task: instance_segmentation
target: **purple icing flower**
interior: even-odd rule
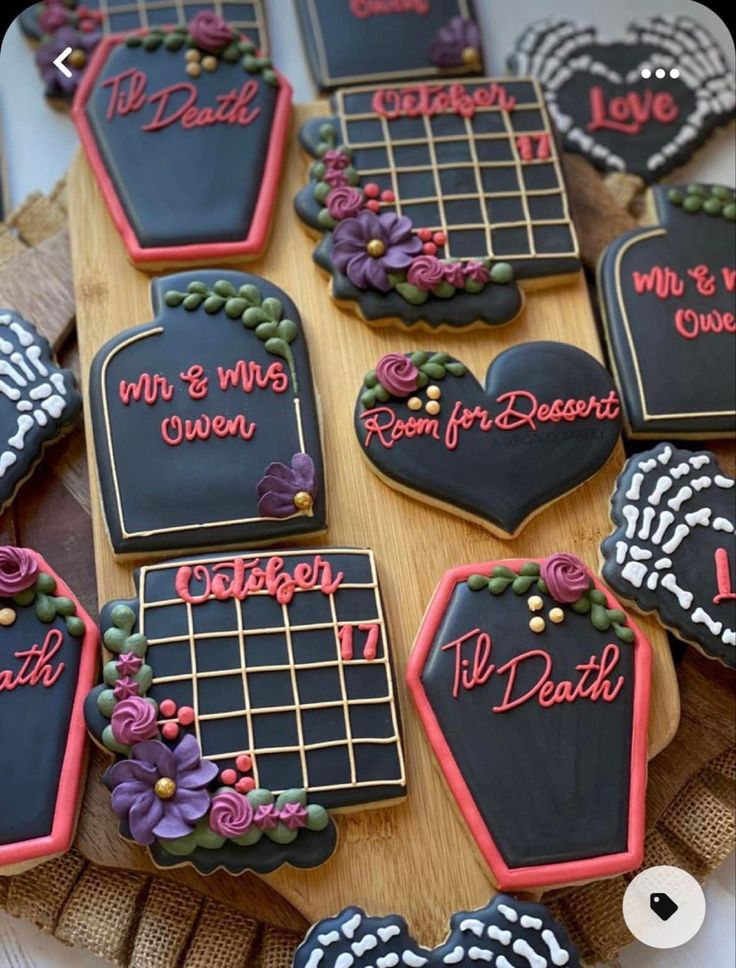
[[[79,68],[73,70],[68,78],[53,63],[68,46],[74,51],[80,51],[87,55],[91,53],[97,45],[101,37],[100,31],[80,32],[69,26],[63,26],[38,47],[34,57],[48,96],[71,96],[76,89],[83,73]]]
[[[38,19],[38,23],[41,29],[44,34],[52,34],[62,27],[72,23],[72,14],[61,0],[44,0],[43,9],[39,14]]]
[[[465,280],[465,273],[463,264],[459,262],[453,262],[449,263],[444,263],[444,279],[451,285],[459,289],[463,288]]]
[[[223,789],[214,796],[211,802],[209,817],[210,828],[219,835],[228,838],[234,838],[246,834],[254,824],[254,810],[248,798],[231,789]]]
[[[0,546],[0,595],[12,597],[29,588],[34,584],[39,571],[39,564],[32,552],[27,549],[10,546]]]
[[[142,845],[150,845],[158,837],[172,839],[188,835],[210,806],[210,796],[205,787],[217,777],[218,769],[215,763],[202,759],[198,742],[188,733],[172,751],[160,741],[146,741],[133,747],[130,758],[116,764],[108,771],[107,781],[112,790],[112,807],[119,819],[128,823],[133,840]]]
[[[314,462],[307,454],[299,453],[293,456],[289,466],[279,462],[273,462],[266,469],[264,476],[257,484],[258,512],[263,517],[286,518],[301,512],[311,517],[316,489],[316,476]]]
[[[255,813],[254,820],[256,826],[263,831],[272,830],[277,827],[280,819],[280,813],[274,804],[265,804],[258,807]]]
[[[356,216],[363,207],[364,203],[364,196],[360,189],[348,186],[341,186],[332,189],[327,196],[326,205],[330,215],[337,221]]]
[[[590,586],[591,581],[585,566],[578,558],[570,554],[558,553],[547,558],[541,565],[540,574],[552,597],[561,604],[569,604],[577,601]]]
[[[337,170],[342,170],[348,167],[350,163],[349,157],[344,153],[338,149],[328,149],[321,158],[328,169]]]
[[[157,718],[157,710],[154,704],[140,697],[130,696],[117,703],[112,713],[111,720],[111,729],[114,740],[124,746],[131,746],[153,738],[158,735]]]
[[[398,353],[389,353],[381,358],[376,367],[376,376],[380,384],[394,397],[405,398],[417,391],[419,383],[419,371],[410,358]]]
[[[328,169],[324,176],[323,180],[333,188],[333,189],[348,186],[348,181],[347,176],[343,170],[337,169]]]
[[[219,53],[233,40],[233,34],[227,23],[220,15],[213,11],[204,10],[197,13],[188,23],[188,31],[197,47],[211,53]]]
[[[412,285],[425,292],[429,292],[442,282],[445,276],[445,265],[433,255],[420,255],[411,262],[407,274],[407,281]]]
[[[127,676],[122,676],[115,684],[113,688],[113,694],[118,701],[126,700],[131,697],[135,697],[139,696],[140,688],[140,684],[133,679]],[[130,745],[126,743],[125,745]]]
[[[440,68],[465,67],[475,67],[480,65],[480,32],[476,20],[459,16],[454,17],[444,26],[438,30],[430,49],[430,56],[433,63]]]
[[[116,662],[116,668],[120,676],[133,676],[139,672],[143,664],[143,659],[133,653],[120,654]]]
[[[422,243],[413,233],[412,223],[409,218],[388,212],[379,215],[364,209],[354,218],[348,218],[338,223],[333,232],[332,261],[337,270],[345,274],[354,285],[361,289],[375,289],[386,293],[391,288],[388,273],[400,272],[408,268],[414,256],[418,256],[422,249]]]
[[[482,262],[471,260],[464,264],[464,272],[465,276],[474,282],[484,284],[488,282],[490,278],[490,273],[487,267]]]
[[[282,808],[280,812],[280,818],[282,823],[291,831],[306,827],[308,814],[306,809],[300,802],[288,802]]]

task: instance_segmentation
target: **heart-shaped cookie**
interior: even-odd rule
[[[732,74],[717,43],[703,27],[686,17],[657,16],[630,24],[624,40],[602,44],[595,29],[582,27],[565,20],[548,20],[533,24],[520,36],[508,66],[515,74],[537,76],[544,89],[549,111],[569,150],[582,153],[599,168],[636,174],[649,184],[685,161],[707,139],[715,127],[731,119],[736,101],[736,90]]]
[[[630,458],[619,478],[611,503],[611,515],[616,528],[602,543],[604,579],[617,594],[635,603],[643,611],[656,613],[661,622],[681,638],[692,643],[730,667],[736,668],[736,491],[734,479],[725,475],[713,453],[682,450],[663,444]]]
[[[354,424],[361,447],[373,467],[387,484],[475,521],[506,538],[515,536],[532,515],[592,477],[607,461],[616,445],[621,427],[620,404],[610,376],[598,361],[581,349],[564,343],[541,341],[515,346],[499,355],[489,367],[484,387],[459,361],[444,353],[387,354],[365,377],[356,406]]]
[[[535,968],[579,968],[579,953],[568,937],[564,927],[554,920],[545,905],[520,900],[503,894],[494,897],[484,909],[471,912],[460,912],[453,915],[447,940],[432,951],[418,945],[401,916],[371,917],[358,907],[347,908],[336,917],[323,920],[312,927],[295,955],[293,968],[397,968],[476,968],[480,965],[493,963],[498,968],[516,968],[523,964]]]

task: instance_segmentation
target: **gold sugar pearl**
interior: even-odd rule
[[[87,62],[87,56],[84,50],[77,48],[71,51],[71,53],[68,58],[68,62],[69,66],[78,69],[83,68]]]
[[[545,627],[545,623],[544,619],[540,616],[536,616],[531,619],[529,623],[529,627],[532,631],[536,633],[540,633],[544,631]]]
[[[9,607],[0,609],[0,626],[11,626],[15,621],[17,616],[15,610]]]
[[[563,609],[555,607],[551,609],[549,613],[549,618],[553,623],[558,624],[562,623],[565,618],[565,614]]]
[[[171,799],[176,793],[176,784],[174,780],[166,777],[163,777],[158,779],[154,787],[154,791],[159,798],[163,800]]]
[[[378,258],[384,255],[386,250],[386,244],[380,239],[370,239],[366,246],[366,250],[371,257]]]
[[[438,400],[441,396],[442,393],[439,387],[435,385],[431,385],[427,388],[426,393],[429,399],[434,400]]]
[[[407,406],[410,410],[415,411],[422,409],[422,400],[418,397],[413,397],[408,400]]]
[[[436,400],[431,400],[426,404],[425,409],[427,413],[433,416],[439,414],[441,407],[440,403]]]
[[[199,50],[195,49],[188,49],[185,55],[185,60],[188,62],[193,62],[198,63],[201,59],[201,55]]]
[[[471,66],[479,61],[479,53],[477,49],[471,46],[467,46],[462,50],[461,57],[464,65]]]
[[[535,612],[540,611],[544,607],[544,603],[542,598],[538,595],[534,595],[528,598],[528,607],[530,611]]]
[[[202,67],[205,71],[212,72],[216,71],[219,65],[218,61],[215,57],[210,55],[203,58],[201,62]]]
[[[313,503],[312,495],[305,491],[300,491],[295,494],[293,501],[296,508],[303,511],[312,509]]]
[[[189,62],[186,67],[186,71],[187,75],[193,78],[198,78],[201,74],[201,67],[198,63],[194,62]]]

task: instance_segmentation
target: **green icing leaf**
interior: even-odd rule
[[[500,595],[507,589],[512,582],[513,579],[497,576],[491,578],[488,582],[488,590],[494,595]]]
[[[296,323],[290,319],[283,319],[278,323],[277,332],[278,336],[285,340],[288,343],[294,342],[298,334],[298,328]]]
[[[478,574],[470,576],[467,582],[469,588],[473,591],[480,591],[488,588],[489,580],[486,576]]]
[[[186,310],[191,311],[198,309],[203,300],[203,296],[197,293],[193,293],[186,296],[183,301],[183,305]]]
[[[281,301],[274,297],[268,297],[262,301],[261,308],[267,315],[271,319],[277,322],[283,317],[283,307]]]
[[[364,377],[364,385],[369,388],[377,386],[378,380],[377,375],[375,369],[367,372]]]
[[[198,281],[191,281],[187,286],[187,291],[190,293],[194,293],[202,295],[208,295],[208,288],[206,284],[202,282]]]
[[[480,292],[485,288],[485,284],[471,279],[467,277],[464,282],[464,291],[471,294],[476,294]]]
[[[261,302],[261,294],[259,289],[253,284],[248,283],[240,287],[238,293],[240,297],[245,299],[251,306],[258,306]]]
[[[515,579],[512,584],[512,590],[517,594],[525,594],[536,581],[536,576],[527,576],[521,575]]]
[[[429,297],[428,293],[421,290],[407,282],[396,284],[396,291],[408,302],[413,305],[421,305],[426,302]]]
[[[452,285],[445,280],[443,280],[432,290],[432,294],[436,297],[446,299],[451,297],[455,294],[456,290]]]
[[[631,643],[635,640],[635,635],[633,631],[630,627],[621,625],[615,621],[612,626],[615,633],[620,640],[626,643]]]
[[[242,317],[242,321],[246,328],[255,328],[259,323],[263,322],[270,321],[270,317],[259,307],[251,307],[246,310]]]
[[[103,716],[109,719],[115,706],[117,701],[112,690],[110,689],[105,689],[98,694],[97,701],[97,705],[98,709]]]
[[[278,325],[274,320],[261,322],[255,329],[255,335],[264,342],[276,336]]]
[[[590,617],[591,624],[599,631],[604,632],[608,630],[611,626],[611,620],[606,609],[594,602],[591,606]]]
[[[409,356],[413,364],[418,367],[425,363],[429,360],[431,354],[425,351],[416,351]]]
[[[439,364],[428,362],[421,366],[421,371],[434,380],[442,380],[445,376],[445,367]]]
[[[571,609],[578,614],[585,614],[590,611],[591,605],[587,592],[577,601],[570,604]]]
[[[183,294],[173,290],[165,292],[164,300],[167,306],[177,308],[183,302],[184,296]]]
[[[440,364],[445,365],[449,360],[449,354],[444,352],[439,352],[431,355],[428,362]]]
[[[516,573],[511,569],[504,565],[498,565],[493,568],[492,573],[494,577],[498,576],[502,576],[513,580],[513,579],[517,577]]]
[[[458,377],[464,376],[467,371],[466,367],[461,363],[457,361],[451,361],[446,364],[446,370],[452,375]]]
[[[329,821],[329,815],[326,809],[320,805],[316,804],[309,804],[307,807],[307,829],[318,832],[322,831],[327,828]]]
[[[226,298],[235,297],[237,296],[237,289],[232,283],[226,280],[219,280],[214,283],[213,292],[218,296]]]
[[[533,576],[538,577],[540,573],[540,565],[535,562],[526,562],[520,569],[520,574],[526,576]]]
[[[49,595],[53,594],[56,590],[57,584],[53,576],[42,571],[37,578],[35,587],[37,592],[43,593]]]
[[[35,606],[36,615],[40,621],[48,623],[54,620],[56,616],[56,609],[54,601],[51,597],[40,592],[36,597]]]
[[[597,605],[605,606],[607,601],[605,594],[598,589],[593,588],[588,591],[588,594],[591,602]]]
[[[228,299],[225,305],[225,312],[228,317],[232,319],[239,319],[248,308],[248,304],[246,300],[241,297],[235,296],[235,297]]]

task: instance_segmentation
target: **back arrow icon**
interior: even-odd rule
[[[63,63],[72,51],[72,47],[67,47],[61,52],[53,62],[53,64],[66,78],[71,78],[73,72]]]

